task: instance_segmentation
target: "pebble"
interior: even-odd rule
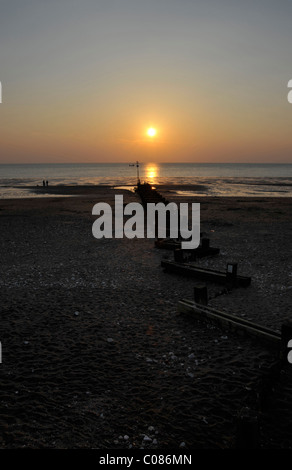
[[[171,342],[172,337],[170,336],[171,337],[166,336],[168,332],[169,331],[164,331],[162,336],[162,340],[161,342],[163,346],[163,348],[159,351],[157,351],[157,348],[152,347],[153,345],[152,341],[151,343],[151,347],[148,347],[149,342],[145,343],[145,348],[138,347],[141,353],[140,357],[141,357],[143,361],[144,358],[144,365],[145,363],[145,357],[146,355],[146,360],[152,360],[149,358],[147,358],[146,354],[150,354],[149,355],[153,354],[154,355],[150,357],[156,358],[162,355],[161,353],[167,353],[162,356],[165,358],[167,357],[171,365],[170,367],[173,367],[176,362],[172,362],[170,356],[175,356],[174,355],[174,351],[175,349],[177,355],[178,355],[180,361],[181,361],[183,357],[183,360],[187,359],[186,362],[185,366],[190,365],[190,369],[185,372],[189,373],[189,377],[191,377],[190,381],[189,382],[188,377],[185,376],[185,381],[189,383],[185,385],[187,386],[191,386],[191,385],[194,381],[194,375],[196,379],[197,382],[197,376],[198,372],[196,372],[195,371],[195,365],[196,361],[195,356],[200,358],[199,362],[201,362],[201,356],[198,356],[198,351],[203,355],[203,357],[207,358],[208,357],[208,353],[209,351],[207,347],[205,348],[204,346],[201,350],[200,347],[201,341],[203,341],[204,335],[202,339],[201,340],[200,329],[198,329],[198,333],[196,334],[196,338],[198,341],[198,349],[197,351],[197,345],[196,343],[195,348],[191,348],[189,344],[194,345],[194,341],[189,331],[184,327],[186,326],[181,324],[183,323],[179,321],[176,321],[176,316],[174,322],[174,318],[171,322],[169,328],[171,327],[171,334],[173,333],[182,335],[186,331],[187,336],[187,340],[185,349],[182,350],[180,347],[181,346],[180,341],[178,344],[176,343],[172,345]],[[154,326],[158,325],[158,318],[159,320],[159,326],[164,324],[161,322],[170,318],[174,317],[170,317],[170,314],[168,310],[166,311],[164,308],[164,303],[166,293],[166,289],[169,284],[170,280],[169,282],[168,279],[164,281],[163,280],[161,284],[163,287],[162,292],[163,290],[163,302],[160,308],[160,304],[156,304],[156,298],[153,303],[155,306],[155,308],[149,309],[153,312],[153,317],[151,314],[151,320],[154,319],[154,323],[153,321]],[[129,284],[129,291],[132,297],[131,299],[129,295],[129,305],[126,301],[123,306],[123,312],[130,310],[130,313],[134,315],[134,314],[136,310],[136,303],[138,303],[137,311],[139,311],[140,305],[143,305],[142,300],[143,299],[134,302],[134,293],[136,289],[141,287],[141,294],[143,294],[144,290],[145,282],[145,278],[143,284],[139,282],[140,283],[137,282],[135,277],[133,275],[132,283],[134,284]],[[108,286],[107,289],[109,289],[102,292],[106,294],[105,299],[105,305],[100,301],[99,305],[98,303],[98,308],[101,308],[105,310],[106,313],[108,306],[113,305],[111,304],[110,283],[110,279],[111,279],[110,275],[112,275],[111,272],[106,270],[102,275],[106,278],[108,275],[109,279],[106,283],[102,283],[106,286]],[[129,337],[130,339],[131,323],[132,317],[130,316],[126,316],[127,320],[125,318],[124,320],[124,315],[120,315],[120,314],[121,313],[117,312],[116,313],[113,317],[113,322],[117,319],[121,319],[121,326],[122,329],[121,332],[122,335],[124,331],[128,334],[129,331]],[[149,436],[153,438],[152,442],[153,446],[155,441],[154,436],[158,438],[159,438],[159,444],[161,444],[162,440],[161,441],[162,438],[157,437],[154,430],[154,432],[152,432],[151,426],[146,425],[143,431],[142,430],[143,429],[143,424],[139,423],[139,426],[137,423],[137,428],[135,432],[139,435],[141,431],[144,432],[144,434],[146,429],[148,433],[147,437]],[[233,383],[235,383],[237,388],[240,389],[241,381],[240,383],[241,377],[241,371],[242,371],[241,367],[237,367],[237,363],[234,363],[236,364],[230,366],[230,368],[231,372],[233,367],[236,368],[236,372],[234,371],[233,370],[231,378],[235,377],[237,373],[239,375],[238,382],[237,380]],[[89,291],[88,286],[93,286],[89,289],[92,291],[96,294],[96,287],[94,283],[91,283],[91,278],[93,273],[93,269],[91,270],[90,270],[88,274],[85,275],[85,270],[83,274],[87,283],[88,282],[87,289],[85,289]],[[123,283],[127,278],[126,277],[121,279],[122,288],[121,291],[117,293],[118,297],[117,298],[117,303],[122,299],[124,299],[124,292],[122,289],[127,288],[128,284],[127,283],[123,284]],[[119,441],[121,444],[120,443],[120,447],[127,447],[129,446],[132,439],[132,432],[131,435],[131,436],[128,441],[124,440],[124,435],[121,435]],[[70,301],[73,305],[72,307],[71,314],[78,316],[79,314],[83,316],[83,315],[86,311],[86,307],[80,313],[77,310],[76,312],[73,310],[74,306],[74,297],[73,295]],[[203,391],[206,384],[206,374],[208,373],[208,369],[205,370],[202,367],[202,383]],[[166,388],[162,390],[165,394],[166,406],[166,411],[167,409],[167,405],[169,402],[168,398],[172,390],[168,390],[168,387],[164,387]],[[224,341],[225,346],[226,348],[228,347],[226,339],[225,342],[224,340],[224,336],[221,336],[221,333],[219,328],[219,331],[215,332],[216,336],[218,336],[219,342],[220,342]],[[149,265],[149,269],[145,266],[146,283],[148,280],[147,275],[149,270],[149,281],[150,280],[151,280],[153,276],[151,273],[152,273],[152,267],[150,270],[150,263]],[[240,316],[244,317],[245,315],[241,310],[241,302],[235,302],[235,304],[236,310],[238,305],[238,314],[240,314]],[[126,268],[129,269],[129,273],[130,269],[134,269],[133,274],[135,274],[139,273],[138,265],[137,267],[137,271],[135,271],[135,266],[136,266],[133,261],[132,265],[129,261],[129,267]],[[109,258],[113,261],[115,261],[114,258],[113,254],[116,255],[116,249],[112,250],[110,249],[108,254]],[[234,351],[235,355],[236,355],[241,352],[242,348],[243,350],[245,348],[238,347],[238,352],[236,348],[237,344],[236,345],[237,341],[235,340],[234,340],[234,346],[235,344]],[[141,327],[141,330],[137,328],[136,337],[135,339],[143,338],[142,329]],[[101,327],[102,327],[106,328],[106,324],[107,318],[105,318],[101,320]],[[156,296],[156,289],[157,287],[156,284],[154,288],[152,285],[151,295]],[[221,296],[215,301],[218,302],[220,308],[220,300],[223,304],[225,297]],[[229,301],[230,305],[232,306],[233,299],[233,295],[226,298],[227,300],[225,301]],[[179,441],[180,437],[184,437],[181,435],[182,436],[177,435],[175,440],[177,445],[181,444],[180,443]],[[174,290],[176,297],[177,295],[178,299],[181,293],[178,288],[177,291]],[[101,264],[100,269],[103,270],[107,269],[107,265],[105,262],[103,267],[101,262]],[[64,276],[63,280],[64,280],[63,284],[61,283],[60,282],[60,286],[64,285],[65,287],[69,281],[67,282]],[[135,321],[134,326],[137,325],[140,318],[138,315],[136,318],[135,316]],[[183,326],[182,327],[182,332],[178,331],[175,331],[178,325]],[[110,333],[109,332],[109,331],[103,335],[104,340],[103,338],[104,345],[107,340],[106,334]],[[39,375],[40,368],[39,370],[39,363],[36,362],[36,371]],[[93,243],[92,246],[92,255],[90,255],[90,257],[95,255],[95,249]],[[257,299],[255,295],[254,297],[254,291],[251,296],[251,300],[252,302],[255,298],[255,302]],[[173,353],[169,356],[168,357],[168,352],[171,346]],[[271,318],[271,323],[273,326],[273,322],[278,322],[278,319],[275,319]],[[139,365],[133,360],[134,361],[129,364],[134,364],[133,368],[134,370],[134,366],[138,367]],[[239,292],[240,294],[240,290],[235,292],[232,294],[239,296],[240,300],[241,299],[240,295],[237,293]],[[122,357],[122,362],[123,366],[125,363],[124,359],[127,359],[127,357],[125,358],[123,354]],[[204,415],[204,411],[206,414],[207,408],[206,410],[203,406],[201,411]],[[143,440],[144,435],[142,434],[140,438],[140,445]],[[263,284],[263,286],[261,292],[264,292],[266,285],[267,284]],[[183,369],[181,372],[181,370],[178,372],[182,377],[184,373]],[[102,330],[103,332],[106,330],[102,329],[104,330],[101,329],[99,338],[101,337],[102,339]],[[165,365],[163,365],[163,361],[161,357],[160,361],[162,362],[162,366],[161,367],[166,369]],[[171,374],[167,380],[169,380],[170,384],[172,383],[171,376],[172,378]],[[92,311],[93,313],[94,309],[93,305],[95,301],[92,299]],[[119,340],[119,335],[118,338],[115,334],[115,338],[114,342],[118,342],[116,341]],[[140,253],[137,249],[136,253],[134,252],[137,256],[138,259],[138,254],[140,257]],[[215,357],[209,356],[212,360],[212,363],[214,363]],[[150,445],[144,441],[143,444],[146,447]],[[99,253],[96,253],[96,262],[99,257]],[[164,310],[167,315],[163,316],[157,314],[159,314],[163,313],[164,315]],[[181,281],[181,284],[184,290],[184,281]],[[148,365],[152,365],[153,364],[149,364],[146,363],[145,367],[147,371],[147,369]],[[131,388],[127,389],[127,393],[131,393]],[[109,337],[108,344],[111,343],[112,338],[110,338]],[[209,418],[211,423],[212,422],[211,417],[213,415],[211,415],[207,417]],[[158,260],[160,255],[154,255],[156,260],[156,256]],[[220,402],[220,398],[218,396],[218,407]],[[43,275],[46,276],[46,271],[44,268],[44,271]],[[163,434],[163,441],[166,441],[166,436],[165,438]],[[185,443],[182,443],[181,447],[185,447]],[[242,355],[245,359],[244,353],[245,355],[245,351],[244,350]],[[188,440],[188,445],[191,445],[191,441]],[[44,285],[45,281],[39,281],[43,283],[40,285]],[[130,326],[126,325],[128,319]],[[77,374],[76,375],[78,380],[79,375],[77,370]],[[75,395],[74,398],[77,399],[79,395]],[[147,414],[145,417],[146,424],[147,423],[146,418],[147,420]],[[174,284],[177,282],[180,284],[180,281],[175,281]],[[145,302],[146,310],[148,304],[146,303]],[[67,271],[67,261],[65,264]],[[126,275],[129,274],[130,279],[130,275],[127,270]],[[292,289],[291,282],[289,288]],[[89,314],[89,319],[91,322],[91,317]],[[209,340],[211,343],[212,339],[212,336]],[[121,352],[125,351],[121,347]],[[135,354],[135,349],[133,349],[133,354]],[[102,244],[101,246],[101,252],[103,249]],[[155,281],[157,284],[157,280],[155,276]],[[259,280],[257,284],[261,285]],[[130,360],[130,353],[129,355],[129,359],[131,362],[132,358]],[[228,251],[225,253],[229,255],[229,252]],[[127,258],[131,260],[131,256]],[[113,275],[115,275],[115,271],[113,271]],[[153,282],[149,282],[150,286]],[[201,369],[200,367],[199,372],[200,373],[201,373]],[[201,424],[202,426],[203,422],[201,419]],[[99,242],[104,244],[104,241]],[[72,288],[70,292],[70,293],[73,292]],[[110,350],[109,353],[107,350],[107,354],[110,354]],[[68,304],[69,309],[70,308],[70,304]],[[271,307],[271,311],[274,311],[274,310],[272,310],[272,305]],[[142,341],[143,346],[144,345],[144,341]],[[28,368],[30,366],[29,362],[28,364]],[[159,388],[157,388],[158,392],[159,394]],[[50,425],[50,423],[48,420],[48,425]],[[215,427],[214,432],[217,431]],[[214,435],[216,439],[216,432]],[[110,240],[109,244],[113,242],[111,241]],[[37,271],[35,275],[38,275]],[[36,295],[38,295],[38,292],[36,292]],[[119,324],[118,320],[116,324]],[[32,338],[32,340],[34,344],[34,340]],[[212,367],[212,364],[210,364],[210,367]],[[171,372],[173,371],[169,371],[169,375]],[[247,391],[243,390],[243,393]],[[160,398],[159,395],[157,398],[154,399]],[[107,413],[105,413],[105,416],[107,416]],[[24,281],[20,281],[20,283],[25,281],[23,280]],[[151,300],[149,303],[152,304]],[[41,275],[43,273],[40,273],[40,277]],[[133,247],[135,246],[132,243]],[[139,265],[139,262],[136,264]],[[66,274],[66,271],[63,272]],[[194,355],[193,351],[194,352],[196,353]],[[256,364],[253,366],[256,367]],[[203,372],[204,370],[204,375],[203,376]],[[258,373],[256,372],[255,376]],[[130,432],[131,432],[133,431],[130,430],[129,428]],[[69,225],[70,229],[71,225]],[[112,263],[113,265],[114,267],[114,263]],[[119,268],[120,264],[118,264]],[[99,284],[101,283],[97,283],[97,285]],[[147,288],[148,290],[148,286],[147,284]],[[123,302],[121,302],[122,306]],[[149,318],[147,315],[147,319]],[[83,330],[81,333],[83,334]],[[91,336],[89,336],[90,340]],[[233,340],[232,338],[232,342],[233,344]],[[111,349],[113,348],[109,348],[107,349]],[[78,386],[78,382],[76,382],[77,384]],[[115,393],[114,391],[111,393]],[[151,421],[151,419],[147,421]],[[167,326],[168,328],[168,325],[164,325]],[[205,329],[208,331],[210,330]],[[106,239],[105,242],[107,242]],[[169,305],[168,302],[167,305]],[[72,338],[75,339],[75,337]],[[112,346],[115,347],[115,345]],[[136,356],[139,357],[139,355]],[[209,360],[205,361],[208,362],[208,361]],[[21,392],[18,393],[21,394]],[[159,275],[160,277],[160,272]],[[268,287],[268,282],[267,285]],[[108,294],[108,299],[107,297]],[[92,317],[93,319],[93,314]],[[156,321],[157,318],[157,323]],[[23,342],[23,337],[22,340]],[[128,348],[127,351],[128,353]],[[130,386],[132,385],[131,383]],[[175,389],[174,392],[175,394]],[[101,417],[103,416],[102,414]],[[102,422],[104,421],[103,419]],[[139,448],[139,443],[138,446]],[[276,312],[276,308],[275,311]]]
[[[128,435],[124,435],[123,439],[126,440],[130,439],[129,438],[129,436]]]
[[[145,435],[143,441],[146,442],[152,442],[152,440],[149,436]]]
[[[178,447],[183,448],[186,446],[185,442],[181,442],[180,446]]]
[[[111,343],[112,342],[114,341],[113,338],[107,338],[107,342]]]

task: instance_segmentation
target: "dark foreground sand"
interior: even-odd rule
[[[171,253],[154,247],[153,240],[134,240],[94,239],[91,231],[94,218],[91,214],[93,205],[100,201],[114,203],[114,190],[99,188],[75,188],[75,197],[0,201],[1,299],[0,336],[2,354],[0,396],[0,448],[75,448],[124,449],[133,448],[168,449],[233,448],[236,444],[236,416],[245,405],[258,417],[260,426],[260,444],[262,448],[292,448],[291,418],[292,375],[289,367],[281,372],[280,379],[275,382],[264,406],[260,406],[258,399],[262,376],[275,359],[275,354],[257,341],[177,313],[177,302],[183,298],[193,298],[194,280],[164,273],[160,265],[162,257],[172,257]],[[219,256],[199,260],[200,265],[226,270],[226,261],[237,261],[239,274],[252,276],[252,285],[246,289],[240,288],[210,301],[211,305],[278,330],[284,321],[291,317],[292,284],[291,251],[292,224],[291,217],[292,199],[236,198],[200,198],[193,201],[201,202],[201,229],[221,251]],[[127,202],[139,200],[133,193],[119,190]],[[161,188],[168,199],[180,202],[170,188]],[[211,298],[220,288],[211,284],[209,290]]]

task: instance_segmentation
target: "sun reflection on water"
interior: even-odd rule
[[[145,180],[150,184],[155,184],[157,183],[158,171],[158,166],[155,164],[147,164],[145,167],[144,172],[145,170]]]

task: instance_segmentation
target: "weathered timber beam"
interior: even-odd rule
[[[186,263],[176,262],[166,260],[162,260],[161,265],[165,270],[167,272],[171,272],[182,275],[190,277],[194,277],[199,279],[216,283],[225,284],[228,282],[228,277],[226,272],[224,272],[208,269],[203,268]],[[233,286],[249,287],[252,278],[243,276],[236,275]]]
[[[209,247],[205,247],[202,245],[198,247],[198,248],[190,250],[182,250],[193,259],[216,255],[220,253],[220,249],[218,248],[207,246]],[[171,250],[173,251],[177,249],[181,249],[181,241],[170,240],[162,239],[164,240],[159,240],[155,241],[155,246],[158,248],[162,249]]]
[[[273,330],[236,316],[225,312],[220,311],[208,306],[199,305],[192,301],[183,298],[178,304],[178,311],[181,313],[187,313],[192,315],[199,319],[212,321],[232,331],[238,331],[253,336],[266,343],[279,349],[280,352],[281,342],[281,334],[274,331]]]

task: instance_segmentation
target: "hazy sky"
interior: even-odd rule
[[[291,0],[85,0],[0,0],[0,75],[3,102],[0,106],[0,162],[74,162],[139,161],[248,162],[292,162],[292,105],[287,101],[288,82],[292,77],[292,4]],[[157,129],[157,136],[151,139],[145,133],[150,125]]]

